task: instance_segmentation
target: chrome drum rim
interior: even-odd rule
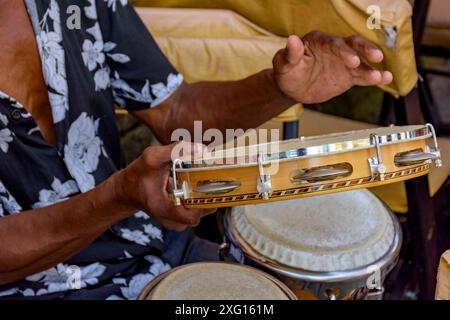
[[[428,126],[407,126],[405,127],[392,127],[392,130],[396,129],[399,131],[380,135],[377,134],[377,129],[371,129],[332,134],[324,136],[314,136],[298,139],[284,141],[281,143],[296,142],[300,145],[308,142],[308,146],[290,149],[273,153],[268,152],[264,154],[264,158],[267,163],[275,161],[281,162],[301,159],[319,156],[329,155],[374,148],[376,147],[376,143],[369,135],[376,134],[379,146],[383,146],[388,145],[418,140],[424,140],[433,137],[433,133]],[[221,169],[253,166],[257,166],[257,152],[246,157],[244,163],[239,163],[236,157],[217,157],[217,160],[222,160],[221,164],[215,164],[212,158],[205,161],[204,160],[194,161],[186,161],[180,160],[177,172],[184,172]],[[333,138],[342,137],[339,141],[331,143],[315,144],[310,143],[316,140],[322,139],[326,137]],[[266,148],[275,143],[255,145],[254,148],[264,147]],[[364,138],[351,139],[359,133],[364,135]],[[381,129],[388,130],[390,127]],[[232,151],[238,149],[227,149]],[[406,131],[400,131],[401,128]]]

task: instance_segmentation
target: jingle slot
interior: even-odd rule
[[[350,176],[353,172],[353,166],[349,163],[339,163],[339,164],[303,169],[293,171],[290,178],[293,184],[298,184],[311,183],[344,178]]]

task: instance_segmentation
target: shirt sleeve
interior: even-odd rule
[[[169,97],[183,82],[183,78],[171,64],[162,52],[131,4],[126,1],[119,1],[115,2],[101,0],[97,1],[98,17],[105,44],[104,48],[107,63],[111,72],[111,85],[115,103],[121,107],[130,110],[141,110],[156,106]]]
[[[0,218],[4,216],[13,214],[18,213],[22,211],[22,208],[15,199],[9,192],[1,181],[0,182]]]

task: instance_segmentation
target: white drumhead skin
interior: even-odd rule
[[[156,300],[289,300],[289,298],[279,286],[272,281],[262,272],[248,267],[235,264],[221,263],[198,263],[185,266],[175,271],[162,280],[150,294],[147,299]]]
[[[328,272],[349,270],[369,265],[379,259],[388,251],[394,240],[394,225],[389,213],[380,200],[367,190],[357,190],[294,200],[232,208],[232,222],[241,236],[255,251],[277,262],[292,267],[312,271]]]

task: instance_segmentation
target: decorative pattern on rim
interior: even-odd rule
[[[354,179],[350,180],[314,185],[274,191],[271,195],[270,199],[293,196],[304,194],[321,192],[331,190],[344,189],[350,187],[362,185],[375,182],[378,178],[369,176],[367,177]],[[252,193],[250,194],[229,196],[222,197],[200,198],[193,198],[183,201],[187,205],[202,205],[222,203],[222,204],[260,200],[262,196],[258,193]],[[424,172],[430,169],[429,163],[412,168],[388,173],[385,174],[385,180],[390,180],[419,173]]]

